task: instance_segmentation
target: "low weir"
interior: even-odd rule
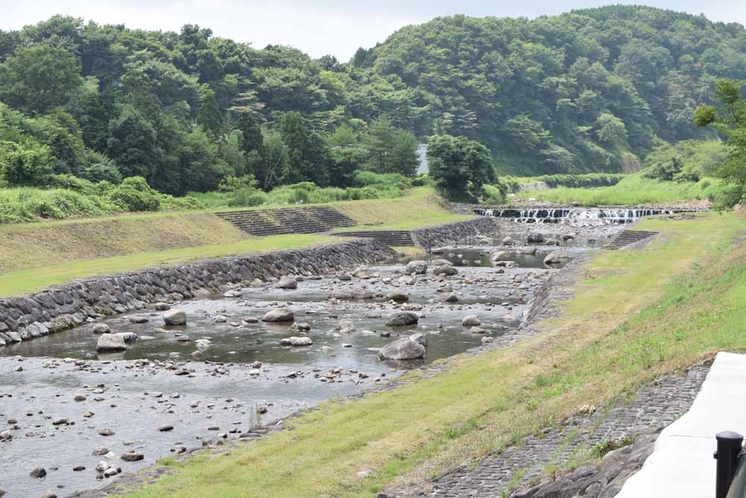
[[[623,207],[603,208],[524,208],[507,207],[485,208],[480,207],[473,210],[476,215],[512,220],[523,223],[558,223],[566,221],[600,221],[611,224],[625,224],[634,222],[643,217],[649,216],[699,212],[706,211],[706,209],[684,208],[627,208]]]

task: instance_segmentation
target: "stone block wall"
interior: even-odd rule
[[[168,268],[146,270],[122,275],[88,279],[52,288],[24,297],[0,299],[0,346],[45,335],[77,326],[90,319],[144,308],[146,304],[160,301],[189,299],[204,293],[214,293],[223,285],[256,279],[278,278],[286,274],[305,275],[321,274],[360,264],[381,262],[389,259],[395,254],[390,248],[373,239],[363,239],[309,248],[212,260]]]

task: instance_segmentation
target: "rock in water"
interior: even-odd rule
[[[465,317],[464,317],[462,321],[462,325],[466,327],[470,327],[477,326],[481,325],[481,322],[476,315],[469,315]]]
[[[449,265],[442,265],[434,268],[433,273],[436,275],[445,275],[450,276],[458,274],[458,271],[456,267]]]
[[[425,356],[427,348],[427,339],[425,335],[419,333],[395,341],[383,347],[379,352],[379,358],[383,360],[410,360],[422,358]]]
[[[409,296],[406,294],[402,292],[398,291],[392,291],[388,293],[387,298],[388,300],[392,300],[396,302],[405,302],[409,301]]]
[[[417,260],[407,263],[405,271],[408,274],[426,274],[428,266],[427,262],[423,260]]]
[[[292,346],[297,347],[306,346],[310,346],[314,343],[310,337],[297,337],[293,336],[293,337],[281,339],[281,345]]]
[[[100,336],[97,343],[97,351],[119,351],[126,350],[127,346],[123,337],[117,334],[108,334],[108,333]]]
[[[563,251],[554,251],[546,256],[543,261],[545,265],[553,265],[560,264],[564,261],[566,261],[569,259],[569,255]]]
[[[529,234],[527,239],[528,243],[533,244],[540,244],[544,242],[546,237],[543,233],[539,232],[533,232]]]
[[[448,265],[452,266],[453,264],[452,262],[446,259],[440,258],[439,258],[432,261],[432,265],[437,267],[438,266]]]
[[[389,317],[388,321],[386,323],[387,326],[391,326],[395,327],[404,326],[414,325],[418,323],[419,318],[417,314],[410,312],[398,312]]]
[[[298,284],[296,276],[283,276],[275,286],[276,288],[283,289],[297,289]]]
[[[107,324],[100,323],[95,326],[93,330],[93,333],[97,335],[108,333],[110,333],[110,328]]]
[[[144,455],[140,453],[132,452],[127,452],[129,453],[124,453],[121,457],[122,460],[126,462],[133,462],[140,461],[144,459]]]
[[[275,308],[275,309],[268,312],[262,317],[262,321],[267,322],[290,322],[294,321],[294,312],[285,307]]]
[[[37,478],[42,478],[46,476],[47,472],[44,468],[40,467],[36,467],[29,473],[30,477]]]
[[[491,261],[505,261],[510,259],[510,253],[506,251],[497,251],[493,253],[492,253],[490,257]]]
[[[120,337],[121,337],[123,341],[127,344],[131,344],[136,342],[138,338],[138,335],[134,333],[130,332],[123,332],[125,333],[121,333],[113,334]]]
[[[166,325],[178,326],[182,325],[186,325],[187,321],[187,316],[185,312],[178,309],[170,309],[163,314],[163,319]]]
[[[507,236],[502,239],[502,245],[505,246],[511,246],[515,245],[515,241],[509,236]]]

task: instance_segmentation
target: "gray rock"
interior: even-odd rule
[[[128,347],[123,337],[117,334],[104,334],[99,337],[97,344],[97,351],[122,351],[127,349]]]
[[[144,459],[144,455],[142,453],[132,452],[128,452],[123,454],[122,453],[121,460],[122,460],[126,462],[133,462],[140,461]]]
[[[163,315],[163,320],[166,325],[179,326],[186,325],[187,321],[187,316],[185,312],[178,309],[171,309],[166,311]]]
[[[466,327],[472,327],[481,325],[481,321],[479,319],[476,315],[469,315],[465,317],[464,317],[462,321],[462,325]]]
[[[440,258],[439,258],[432,261],[432,265],[435,266],[439,266],[448,265],[452,266],[453,264],[452,262],[446,259]]]
[[[452,303],[460,301],[456,294],[452,293],[445,295],[444,301],[447,302]]]
[[[505,261],[510,259],[510,253],[507,251],[496,251],[490,255],[490,260],[494,262],[495,261]]]
[[[171,307],[169,304],[160,302],[161,303],[156,303],[154,307],[156,311],[167,311],[171,309]]]
[[[515,245],[515,241],[509,236],[507,236],[503,238],[501,243],[502,243],[503,246],[511,246]]]
[[[422,358],[425,356],[427,350],[426,345],[427,344],[426,337],[422,334],[414,334],[414,335],[397,340],[382,347],[379,352],[379,358],[383,360],[410,360]]]
[[[36,467],[29,473],[30,477],[37,478],[42,478],[46,476],[47,472],[44,468],[40,467]]]
[[[409,301],[409,296],[406,294],[400,291],[392,291],[387,294],[387,298],[388,300],[392,300],[396,302],[405,302]]]
[[[310,346],[314,343],[310,337],[297,337],[293,336],[293,337],[281,339],[281,345],[297,347]]]
[[[423,260],[417,260],[409,262],[406,266],[405,273],[410,274],[426,274],[428,266],[427,262]]]
[[[110,327],[106,324],[102,323],[98,323],[93,329],[93,333],[98,335],[103,334],[110,333],[111,331]]]
[[[540,232],[533,232],[528,235],[527,240],[529,244],[539,244],[543,243],[546,239],[546,237],[544,233]]]
[[[275,286],[276,288],[283,289],[297,289],[298,285],[297,277],[290,275],[292,276],[283,276]]]
[[[268,312],[262,317],[262,321],[267,322],[290,322],[294,321],[294,315],[293,311],[285,307],[276,308]]]
[[[414,313],[410,312],[399,312],[390,316],[386,324],[388,326],[396,327],[414,325],[418,323],[419,319],[418,315]]]
[[[452,276],[458,274],[458,270],[456,267],[449,265],[442,265],[434,268],[433,273],[436,275],[441,275]]]
[[[569,259],[569,255],[563,251],[554,251],[547,255],[544,259],[544,265],[550,265],[559,264]]]
[[[119,333],[113,334],[120,337],[121,337],[126,344],[131,344],[135,343],[138,339],[139,336],[137,334],[130,332],[122,332],[124,333]]]

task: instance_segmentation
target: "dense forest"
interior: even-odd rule
[[[213,36],[210,30],[187,24],[180,33],[141,31],[58,16],[18,31],[0,32],[0,179],[7,185],[45,185],[53,176],[67,173],[95,182],[119,183],[124,177],[141,176],[157,190],[173,194],[215,190],[226,177],[267,190],[280,185],[309,181],[321,186],[350,187],[358,170],[414,176],[418,163],[416,145],[434,135],[464,137],[485,144],[491,155],[469,144],[447,140],[439,142],[477,151],[490,160],[501,174],[551,174],[621,171],[664,142],[716,138],[716,130],[697,127],[693,121],[696,105],[711,102],[717,78],[746,79],[746,30],[739,24],[712,23],[703,17],[644,7],[614,6],[534,19],[448,17],[401,29],[377,47],[359,50],[349,63],[327,56],[314,60],[294,48],[273,45],[261,49]],[[491,182],[492,171],[475,176]]]

